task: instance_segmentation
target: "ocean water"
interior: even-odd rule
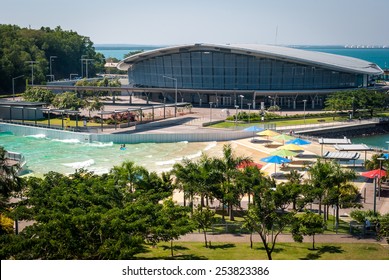
[[[132,161],[136,164],[144,167],[151,171],[161,172],[170,170],[175,163],[182,161],[183,158],[194,159],[198,158],[204,152],[212,156],[220,156],[220,146],[215,142],[189,143],[185,141],[176,143],[158,143],[127,144],[125,150],[121,150],[119,144],[94,142],[95,143],[83,143],[75,139],[64,140],[58,139],[51,139],[42,134],[21,136],[16,136],[9,132],[0,132],[0,146],[3,146],[6,150],[21,153],[26,157],[27,165],[25,172],[33,175],[40,176],[50,171],[54,171],[66,174],[74,173],[76,169],[85,168],[97,174],[101,174],[109,172],[112,167],[118,165],[127,160]]]
[[[119,60],[120,60],[124,59],[126,54],[130,52],[141,51],[147,51],[163,47],[165,46],[149,46],[143,45],[145,46],[139,45],[134,46],[118,45],[95,45],[95,50],[103,54],[105,58],[110,58],[108,57],[115,58]]]
[[[377,48],[379,47],[371,48],[363,48],[361,47],[357,48],[353,48],[341,46],[293,46],[293,47],[306,50],[323,52],[353,57],[369,61],[377,64],[382,68],[389,68],[389,47],[383,48]],[[151,50],[163,47],[165,46],[146,46],[139,45],[135,46],[115,45],[96,45],[96,51],[102,53],[106,58],[111,57],[121,60],[124,58],[124,55],[130,52],[142,50]]]
[[[352,143],[359,144],[365,144],[372,147],[376,147],[381,148],[387,150],[389,150],[389,134],[384,134],[380,135],[376,135],[360,137],[355,137],[351,138]]]

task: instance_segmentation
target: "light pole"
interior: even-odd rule
[[[83,68],[84,61],[84,58],[82,57],[87,57],[87,55],[81,55],[81,60],[80,58],[81,64],[81,78],[83,78],[83,70],[84,66]]]
[[[14,84],[15,82],[14,81],[19,78],[23,77],[25,75],[22,75],[12,78],[12,88],[13,96],[13,100],[15,100],[15,91]]]
[[[306,104],[307,100],[305,99],[303,100],[304,106],[304,124],[306,124],[306,119],[305,114]]]
[[[235,119],[235,130],[237,127],[237,122],[238,114],[238,110],[239,106],[237,105],[235,105],[236,110]]]
[[[252,104],[250,103],[247,104],[249,108],[248,118],[248,122],[250,125],[250,108]]]
[[[210,124],[212,121],[212,108],[213,102],[209,102],[210,108]]]
[[[241,113],[243,109],[243,100],[244,96],[243,95],[239,95],[239,96],[241,99]]]
[[[85,60],[86,68],[86,77],[88,80],[88,63],[89,61],[93,61],[95,59],[83,59]]]
[[[31,68],[32,78],[31,84],[34,85],[34,64],[38,63],[36,62],[38,61],[26,61],[26,62],[31,64]]]
[[[169,79],[174,80],[175,84],[175,118],[177,115],[177,79],[172,77],[166,76],[162,76],[165,78]]]
[[[379,167],[380,170],[379,179],[381,179],[381,175],[382,165],[382,161],[386,160],[384,159],[386,158],[380,157],[376,159],[379,161],[380,164]],[[379,197],[379,201],[380,199],[381,183],[381,180],[378,183],[379,190],[378,191]]]
[[[55,80],[54,79],[54,75],[52,73],[52,60],[58,57],[56,56],[50,56],[50,75],[52,80],[51,81]]]

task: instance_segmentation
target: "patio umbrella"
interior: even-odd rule
[[[290,157],[288,156],[292,157],[298,155],[298,153],[293,151],[284,149],[279,149],[281,150],[276,150],[270,153],[270,155],[275,155],[283,157]]]
[[[271,130],[266,130],[256,133],[258,136],[263,136],[272,137],[278,135],[279,135],[279,133],[275,131]]]
[[[276,164],[288,163],[292,161],[291,160],[275,155],[274,155],[260,159],[261,161],[271,163],[275,163],[275,174],[276,172]]]
[[[363,172],[361,175],[368,178],[373,178],[377,177],[379,178],[385,176],[387,175],[385,174],[387,174],[385,170],[379,169],[373,169],[375,170],[366,171],[368,172]]]
[[[299,138],[297,138],[286,142],[286,144],[304,145],[310,144],[312,142]]]
[[[282,140],[283,145],[285,141],[285,140],[289,140],[294,139],[294,137],[284,134],[278,134],[280,135],[273,136],[272,139],[277,141],[278,140]]]
[[[242,130],[246,131],[253,132],[253,138],[254,140],[255,132],[259,132],[264,131],[264,128],[263,128],[256,126],[252,126],[248,127]]]
[[[301,151],[303,150],[302,147],[294,144],[286,144],[288,145],[281,146],[277,149],[283,149],[295,151]]]
[[[254,166],[258,168],[259,169],[260,169],[264,166],[258,163],[252,162],[243,162],[241,163],[237,166],[238,169],[242,169],[249,166]]]

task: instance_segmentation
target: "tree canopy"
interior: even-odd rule
[[[12,88],[12,78],[24,75],[23,79],[28,79],[31,83],[31,68],[34,67],[34,84],[44,83],[50,73],[50,59],[52,63],[52,73],[56,79],[69,78],[70,73],[79,73],[81,76],[81,65],[80,61],[81,57],[86,58],[93,59],[93,63],[88,66],[88,71],[91,76],[103,71],[104,67],[104,56],[96,52],[92,42],[89,37],[80,35],[73,31],[65,31],[59,26],[54,29],[47,27],[43,27],[38,30],[25,28],[14,25],[8,25],[0,24],[0,92],[9,92]],[[24,84],[19,79],[15,81],[15,87],[17,88]],[[33,66],[28,61],[36,61]]]
[[[84,170],[79,170],[69,177],[51,171],[42,178],[32,177],[26,180],[27,189],[26,198],[17,205],[13,213],[18,213],[19,219],[34,221],[33,225],[27,227],[18,235],[2,236],[0,254],[1,258],[32,259],[131,259],[138,253],[143,252],[145,243],[163,240],[172,240],[192,229],[189,227],[183,231],[183,224],[189,224],[188,210],[184,207],[173,204],[168,200],[164,203],[159,202],[167,199],[172,194],[172,187],[168,175],[159,176],[155,173],[151,172],[127,162],[121,166],[117,167],[108,174],[98,176]]]

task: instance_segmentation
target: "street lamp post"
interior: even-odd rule
[[[31,72],[32,78],[31,85],[34,85],[34,64],[38,63],[36,62],[38,61],[28,61],[26,62],[31,64]]]
[[[93,61],[95,59],[83,59],[85,60],[86,68],[86,77],[88,80],[88,63],[89,61]]]
[[[250,108],[252,104],[250,103],[247,104],[249,108],[248,118],[248,122],[250,125]]]
[[[52,60],[58,57],[56,56],[50,56],[50,71],[51,81],[55,80],[54,79],[54,75],[52,73]]]
[[[306,124],[306,118],[305,114],[306,104],[307,100],[304,99],[303,101],[304,105],[304,124]]]
[[[377,174],[374,178],[374,187],[373,202],[373,213],[376,214],[376,195],[377,189],[376,191],[377,187],[377,176],[378,178]]]
[[[86,55],[81,55],[81,60],[80,58],[81,64],[81,78],[83,78],[83,70],[84,66],[83,68],[84,61],[85,59],[83,58],[88,56]]]
[[[177,78],[175,78],[168,76],[162,76],[165,78],[169,79],[174,80],[175,84],[175,118],[177,115]]]
[[[239,96],[241,99],[241,113],[243,109],[243,100],[244,96],[243,95],[239,95]]]
[[[213,102],[209,102],[210,108],[210,124],[212,121],[212,108]]]
[[[239,106],[237,105],[235,105],[236,112],[235,117],[235,130],[237,127],[237,122],[238,114],[238,110]]]
[[[23,77],[25,75],[22,75],[12,78],[12,88],[13,96],[13,100],[15,100],[15,88],[14,84],[15,82],[14,81],[19,78]]]
[[[386,159],[382,157],[380,157],[376,159],[379,160],[380,166],[379,164],[380,173],[382,169],[382,162]],[[378,183],[378,184],[379,190],[378,188],[379,200],[380,200],[381,184],[381,179]],[[381,178],[381,174],[379,174],[379,178]]]

